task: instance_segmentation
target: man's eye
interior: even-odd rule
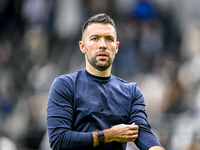
[[[92,41],[94,41],[98,40],[98,38],[92,38]]]
[[[108,38],[107,41],[111,42],[115,41],[111,38]]]

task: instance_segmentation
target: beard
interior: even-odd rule
[[[106,60],[99,60],[95,59],[97,58],[97,53],[102,52],[106,52],[102,50],[100,51],[98,51],[94,57],[89,57],[87,53],[86,52],[86,57],[89,63],[95,68],[100,71],[104,71],[108,69],[111,65],[113,61],[114,60],[110,59],[110,57],[108,53],[107,52],[108,56],[108,60],[104,61]],[[88,51],[87,47],[86,50]]]

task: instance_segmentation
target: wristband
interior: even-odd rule
[[[98,134],[99,144],[100,145],[104,144],[104,132],[102,131],[97,131]]]

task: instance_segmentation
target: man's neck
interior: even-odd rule
[[[95,76],[104,77],[109,77],[111,73],[111,66],[106,70],[105,71],[101,71],[95,68],[92,68],[92,69],[86,66],[86,70],[91,74]]]

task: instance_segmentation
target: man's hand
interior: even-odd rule
[[[137,139],[138,135],[138,131],[139,127],[137,125],[133,124],[129,125],[121,124],[120,125],[116,125],[108,129],[103,130],[105,139],[105,143],[108,143],[113,141],[120,142],[128,142],[135,141]],[[98,140],[98,135],[96,131],[92,132],[94,140],[94,147],[99,145]]]
[[[130,125],[120,124],[121,125],[116,125],[109,129],[104,130],[105,142],[107,142],[105,143],[114,141],[119,142],[126,142],[135,141],[138,136],[138,131],[139,127],[138,126],[134,124]]]

